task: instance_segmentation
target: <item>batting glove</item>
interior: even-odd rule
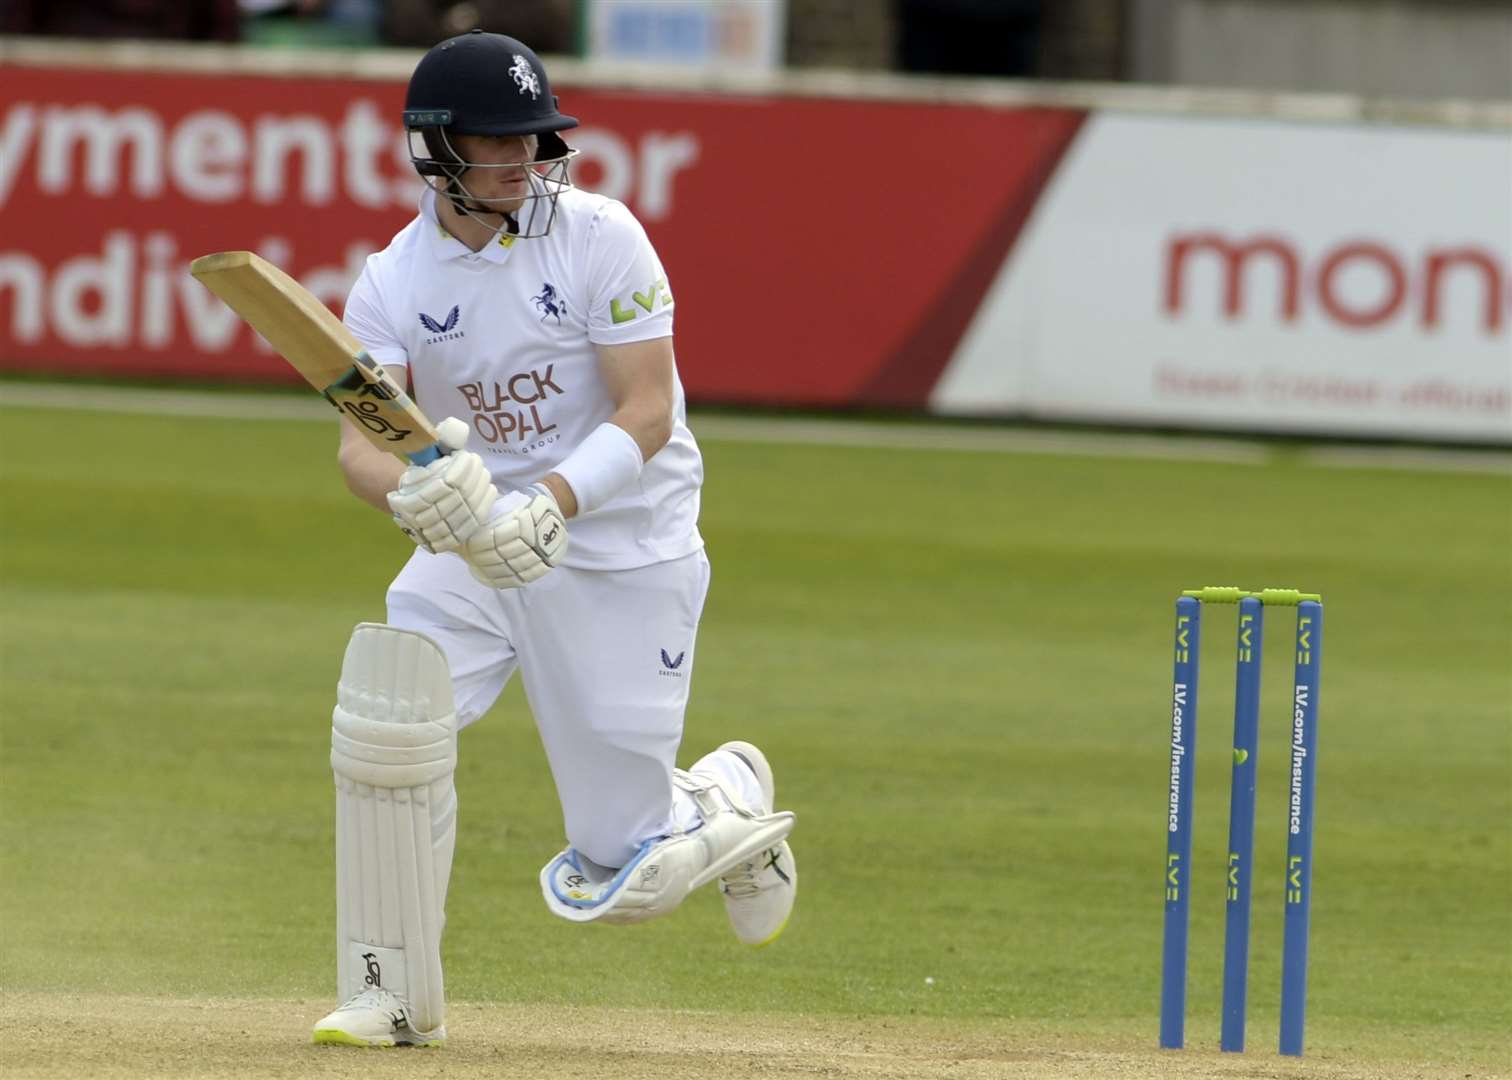
[[[459,552],[467,540],[487,522],[498,495],[487,468],[479,454],[465,450],[468,432],[466,422],[450,417],[437,425],[438,441],[451,452],[425,466],[411,466],[401,475],[399,488],[386,497],[397,526],[419,546],[432,553]]]
[[[510,492],[497,500],[490,523],[471,535],[462,551],[475,579],[497,589],[518,588],[538,579],[560,562],[568,547],[567,527],[555,498],[544,485],[537,484],[523,491]]]

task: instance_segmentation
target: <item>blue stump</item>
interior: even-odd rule
[[[1191,823],[1194,776],[1200,642],[1201,604],[1196,598],[1181,597],[1176,604],[1168,818],[1168,839],[1164,871],[1165,904],[1160,1046],[1177,1050],[1184,1046],[1192,830]]]
[[[1221,1039],[1222,1051],[1243,1052],[1245,1039],[1256,794],[1263,635],[1263,603],[1255,597],[1246,597],[1239,602],[1236,671],[1236,691],[1226,896],[1226,918]]]
[[[1291,715],[1288,833],[1285,879],[1285,905],[1280,1034],[1279,1053],[1298,1057],[1303,1053],[1306,1007],[1310,901],[1312,884],[1317,732],[1323,620],[1323,608],[1320,602],[1306,600],[1298,604],[1293,705]]]

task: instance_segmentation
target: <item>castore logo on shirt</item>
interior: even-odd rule
[[[425,344],[433,344],[444,341],[464,337],[464,333],[456,329],[460,320],[460,305],[454,305],[443,320],[438,322],[435,318],[423,312],[417,314],[422,326],[436,336],[425,339]]]

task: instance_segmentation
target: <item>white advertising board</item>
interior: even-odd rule
[[[1333,435],[1512,443],[1512,134],[1495,132],[1093,112],[1058,170],[930,396],[933,411],[960,414],[1008,413],[1062,419]]]

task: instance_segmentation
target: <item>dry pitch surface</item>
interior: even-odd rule
[[[973,1026],[905,1018],[848,1019],[590,1008],[460,1004],[451,1007],[452,1041],[443,1049],[370,1051],[315,1046],[307,1041],[306,1026],[323,1005],[311,1001],[158,999],[99,995],[9,994],[0,999],[0,1022],[7,1034],[4,1073],[7,1077],[172,1078],[279,1078],[352,1076],[365,1078],[538,1078],[561,1075],[612,1076],[621,1080],[744,1077],[949,1078],[953,1080],[1109,1077],[1130,1080],[1176,1077],[1315,1078],[1322,1080],[1488,1080],[1510,1074],[1471,1066],[1355,1062],[1316,1056],[1293,1062],[1268,1053],[1226,1057],[1208,1049],[1173,1053],[1113,1043],[1078,1043],[1014,1023]]]

